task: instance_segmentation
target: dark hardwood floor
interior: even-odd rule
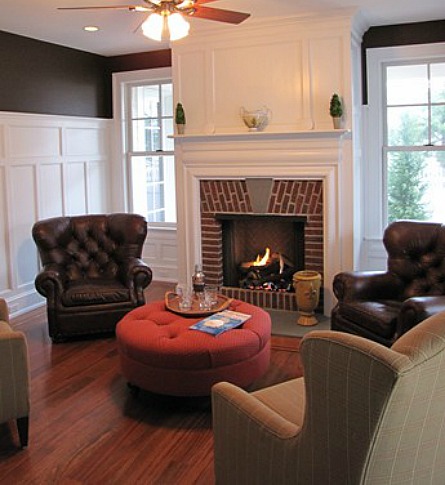
[[[131,395],[120,372],[115,340],[111,337],[57,344],[52,344],[47,334],[45,308],[41,308],[11,321],[14,327],[25,332],[28,341],[31,372],[31,407],[29,448],[22,450],[18,449],[18,438],[14,423],[0,424],[0,484],[155,484],[164,485],[213,484],[213,442],[211,426],[210,398],[178,398],[157,396],[142,391],[136,399]],[[298,347],[299,339],[273,338],[272,360],[268,372],[249,389],[254,390],[301,375]],[[163,297],[164,293],[171,285],[153,283],[147,292],[148,301]]]

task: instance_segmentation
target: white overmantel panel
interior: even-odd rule
[[[342,190],[348,178],[348,168],[350,161],[344,154],[350,151],[350,132],[343,130],[338,131],[264,134],[192,136],[180,136],[175,139],[175,152],[177,163],[178,239],[178,261],[179,281],[184,282],[189,281],[193,272],[194,264],[201,261],[200,210],[200,197],[199,182],[205,179],[226,179],[254,177],[265,177],[277,179],[317,179],[323,181],[324,195],[324,274],[325,314],[329,314],[333,306],[332,281],[335,274],[350,264],[352,237],[351,218],[347,216],[350,212],[352,201],[350,191]]]
[[[279,21],[248,21],[233,28],[213,33],[209,31],[197,32],[173,46],[173,73],[175,102],[182,102],[186,111],[187,125],[186,129],[188,134],[234,133],[247,131],[240,117],[241,106],[251,110],[267,106],[273,114],[266,130],[272,132],[331,129],[332,122],[328,111],[330,98],[335,91],[342,96],[345,104],[345,128],[351,128],[351,34],[353,13],[349,11],[328,17],[286,18]]]

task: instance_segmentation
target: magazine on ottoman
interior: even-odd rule
[[[241,325],[251,317],[251,315],[229,310],[225,310],[207,317],[191,326],[189,328],[193,330],[198,330],[216,336],[229,330],[237,327]]]

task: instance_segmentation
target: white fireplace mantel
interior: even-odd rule
[[[195,264],[201,262],[200,205],[199,182],[206,179],[241,179],[251,177],[282,179],[323,180],[324,215],[324,311],[327,316],[333,307],[332,281],[336,273],[352,267],[353,241],[352,235],[353,203],[351,190],[342,190],[352,185],[351,139],[349,130],[331,130],[321,131],[309,130],[292,133],[275,133],[271,132],[179,135],[175,137],[175,154],[177,170],[178,230],[178,273],[180,282],[190,281]]]

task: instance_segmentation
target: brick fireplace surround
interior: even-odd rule
[[[215,218],[215,214],[254,214],[253,207],[246,180],[204,180],[200,182],[202,263],[208,282],[219,285],[223,285],[223,261],[222,232],[221,221]],[[323,275],[323,184],[321,180],[273,180],[269,198],[267,202],[265,214],[276,215],[294,215],[307,217],[304,229],[304,269],[318,271]],[[251,290],[232,287],[223,287],[223,293],[231,297],[237,298],[262,307],[286,310],[296,310],[296,301],[293,293],[282,293],[258,290]]]
[[[177,165],[178,224],[177,229],[178,251],[178,279],[182,284],[190,281],[196,263],[202,263],[205,270],[211,280],[219,283],[222,279],[220,224],[212,215],[216,212],[232,212],[251,213],[256,211],[245,189],[250,179],[273,179],[271,194],[266,212],[277,214],[286,211],[307,217],[305,233],[306,238],[305,269],[315,269],[323,274],[323,314],[329,315],[336,301],[332,291],[332,282],[336,273],[353,268],[354,253],[353,222],[352,159],[350,132],[346,130],[309,130],[297,132],[285,132],[187,134],[175,137],[175,158]],[[266,306],[273,306],[271,302],[265,301]],[[293,295],[289,294],[289,306]]]

